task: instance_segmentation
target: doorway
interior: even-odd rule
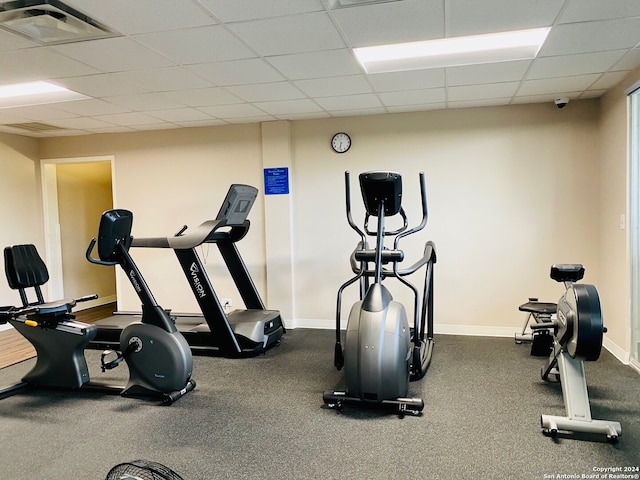
[[[103,268],[90,264],[84,256],[91,238],[96,237],[101,214],[106,210],[113,208],[113,157],[109,156],[41,160],[41,166],[45,231],[45,250],[46,260],[50,273],[50,280],[47,284],[48,299],[75,298],[94,293],[98,293],[99,299],[79,304],[77,309],[84,309],[116,301],[116,276],[113,268]]]

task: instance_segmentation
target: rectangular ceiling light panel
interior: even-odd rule
[[[0,86],[0,109],[7,108],[37,105],[79,100],[91,98],[85,95],[72,91],[60,86],[46,82],[39,81],[25,83]]]
[[[354,54],[367,73],[377,73],[467,65],[500,62],[535,58],[546,38],[550,28],[535,29],[462,37],[456,37],[434,40],[358,48],[354,48]]]
[[[67,43],[117,36],[119,34],[75,9],[58,0],[16,0],[0,4],[0,27],[11,32],[24,36],[44,45]]]

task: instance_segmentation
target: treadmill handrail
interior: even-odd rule
[[[251,221],[247,220],[241,225],[237,225],[229,226],[224,218],[223,219],[209,220],[204,222],[187,233],[183,233],[178,236],[164,237],[150,237],[146,238],[134,237],[131,245],[132,247],[155,248],[170,248],[176,250],[192,249],[204,243],[215,243],[222,240],[228,240],[232,242],[236,242],[242,239],[248,232]],[[231,230],[223,232],[219,230],[228,226]],[[184,227],[181,232],[185,231]]]

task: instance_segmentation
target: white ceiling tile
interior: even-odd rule
[[[124,95],[135,94],[148,92],[149,90],[121,79],[113,74],[99,74],[93,75],[60,79],[55,82],[60,85],[77,92],[94,97]]]
[[[210,115],[220,118],[226,118],[255,117],[265,115],[265,112],[250,104],[244,103],[239,104],[198,107],[199,109]]]
[[[208,81],[186,70],[185,68],[176,66],[167,68],[121,72],[112,74],[117,78],[137,85],[143,87],[148,91],[154,91],[158,92],[185,89],[204,88],[213,86]]]
[[[135,131],[131,128],[123,126],[110,126],[112,127],[98,128],[91,128],[90,131],[94,133],[100,134],[119,133],[129,133]]]
[[[28,81],[52,79],[101,73],[96,69],[77,61],[65,57],[50,49],[40,47],[19,50],[15,53],[8,51],[0,52],[0,84],[5,84]]]
[[[256,2],[251,5],[251,8],[247,8],[246,2],[235,0],[200,0],[200,2],[218,18],[225,22],[234,22],[287,15],[290,15],[325,10],[319,0],[273,0]]]
[[[626,50],[616,50],[612,51],[582,54],[557,56],[553,57],[543,57],[535,59],[526,77],[528,79],[549,78],[565,76],[570,76],[604,72],[611,68],[614,64],[622,58]]]
[[[349,117],[354,116],[377,115],[387,113],[387,110],[384,108],[372,108],[368,109],[352,109],[332,111],[330,117]]]
[[[171,98],[166,91],[162,93],[145,93],[139,94],[104,97],[103,100],[125,108],[138,111],[145,110],[155,110],[177,108],[185,105]]]
[[[194,127],[196,128],[201,127],[218,126],[227,124],[227,122],[216,118],[209,117],[205,120],[183,121],[178,121],[172,122],[179,126],[191,128]]]
[[[351,75],[338,77],[317,79],[300,80],[293,82],[298,88],[311,97],[320,97],[335,96],[359,94],[372,92],[372,88],[367,81],[364,75]]]
[[[266,56],[335,49],[346,47],[339,33],[325,12],[313,13],[251,21],[228,25],[229,29],[234,32],[261,55]]]
[[[511,102],[513,104],[521,104],[542,103],[546,103],[553,104],[555,99],[560,96],[566,97],[570,99],[576,99],[580,94],[580,92],[564,92],[560,91],[550,93],[534,95],[519,95],[513,98]]]
[[[304,98],[305,96],[301,91],[292,84],[288,82],[271,83],[254,85],[244,85],[227,87],[227,90],[234,95],[248,102],[259,102],[285,100]]]
[[[51,105],[35,105],[33,106],[27,106],[14,108],[10,109],[11,114],[14,114],[33,121],[47,121],[55,119],[70,118],[77,115],[58,109]],[[0,110],[0,114],[6,110]]]
[[[502,83],[486,84],[477,85],[457,86],[449,88],[447,96],[449,101],[461,101],[478,100],[490,98],[499,98],[510,97],[514,95],[518,87],[519,83],[517,82],[506,82]]]
[[[606,90],[613,87],[623,80],[627,76],[628,72],[622,71],[620,72],[613,72],[604,74],[588,88],[591,90]]]
[[[365,109],[378,108],[383,106],[377,96],[373,94],[360,94],[358,95],[352,95],[316,98],[316,103],[326,110],[344,110]]]
[[[492,106],[502,106],[510,104],[510,96],[505,98],[493,98],[489,100],[479,100],[457,101],[449,101],[446,105],[450,108],[472,108]]]
[[[448,86],[453,86],[468,85],[484,83],[493,83],[513,81],[519,81],[527,71],[531,64],[531,60],[520,60],[522,61],[503,62],[487,64],[473,65],[450,67],[446,69],[446,82]]]
[[[255,103],[262,110],[273,115],[279,115],[291,113],[305,113],[321,111],[321,108],[313,101],[306,99],[300,99],[296,100],[291,100]]]
[[[156,123],[164,123],[160,119],[138,112],[131,112],[129,113],[123,113],[104,115],[99,116],[96,118],[115,124],[126,126],[131,126],[148,125]]]
[[[242,100],[220,87],[213,87],[209,88],[184,90],[166,92],[163,94],[181,104],[194,107],[242,103]]]
[[[112,127],[113,125],[95,118],[85,117],[77,117],[73,118],[63,119],[54,120],[49,123],[55,126],[70,129],[77,129],[100,128]]]
[[[601,76],[598,74],[584,75],[572,77],[545,79],[527,80],[523,82],[520,88],[517,92],[518,96],[552,94],[558,94],[563,92],[583,90],[588,88]]]
[[[593,0],[569,0],[560,17],[559,23],[570,23],[604,19],[609,19],[640,16],[640,3],[636,0],[617,0],[613,1]]]
[[[38,44],[32,41],[22,37],[10,32],[0,29],[0,51],[5,50],[14,50],[38,46]]]
[[[183,65],[221,61],[255,57],[257,55],[222,26],[208,26],[183,30],[152,33],[135,36],[136,40],[145,45]]]
[[[99,99],[91,99],[89,100],[83,100],[72,102],[57,103],[55,107],[81,116],[96,116],[122,112],[127,110]]]
[[[128,38],[121,37],[74,43],[55,46],[51,48],[59,53],[89,65],[103,72],[112,72],[163,67],[171,65],[171,61],[164,57]]]
[[[559,94],[573,99],[598,98],[640,66],[640,1],[636,0],[457,0],[385,0],[332,9],[328,0],[69,0],[76,8],[124,34],[114,38],[44,47],[0,29],[0,84],[46,79],[94,98],[81,102],[0,110],[0,122],[8,118],[46,122],[83,116],[114,125],[63,129],[60,134],[175,128],[209,125],[369,114],[529,102],[550,102]],[[551,33],[536,60],[367,75],[348,47],[541,26],[552,26]],[[56,132],[20,133],[40,137],[56,136]]]
[[[285,80],[283,76],[262,58],[252,58],[223,62],[209,63],[193,65],[186,67],[191,71],[205,78],[214,84],[220,86],[275,82]]]
[[[448,26],[447,36],[459,36],[495,32],[500,32],[539,27],[551,26],[562,7],[562,2],[557,0],[484,0],[480,1],[474,0],[447,0],[448,10],[447,22]]]
[[[640,16],[631,18],[557,25],[552,28],[544,44],[539,53],[539,57],[548,56],[564,55],[622,49],[635,47],[640,41]]]
[[[349,49],[333,50],[269,57],[268,61],[284,75],[293,80],[330,77],[359,74],[363,72]]]
[[[381,92],[385,91],[418,90],[430,88],[443,87],[445,84],[445,68],[432,69],[409,71],[384,73],[367,75],[367,78],[376,90]]]
[[[636,68],[640,65],[640,48],[635,48],[628,51],[621,59],[621,60],[612,67],[612,70],[616,71],[619,70],[632,70]]]
[[[185,108],[162,110],[155,110],[146,113],[149,115],[159,119],[171,122],[205,120],[211,117],[199,109],[185,107]]]
[[[441,103],[417,104],[412,105],[394,106],[387,107],[387,111],[391,113],[419,112],[421,111],[438,110],[445,109],[447,104],[443,102]]]
[[[128,35],[156,31],[174,30],[213,24],[214,20],[208,15],[204,14],[203,9],[191,0],[114,0],[68,0],[69,4],[88,14],[97,20],[115,29],[120,33]]]
[[[390,92],[380,93],[379,96],[386,107],[387,106],[394,106],[416,104],[423,104],[444,102],[446,98],[445,88],[435,88],[433,89],[412,90],[404,91]]]
[[[400,2],[381,3],[334,10],[333,15],[346,37],[351,47],[359,47],[433,39],[443,37],[445,33],[444,26],[444,15],[443,0],[405,0]]]

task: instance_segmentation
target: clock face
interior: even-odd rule
[[[351,140],[348,134],[344,133],[345,132],[341,132],[336,134],[332,137],[331,145],[334,151],[338,153],[345,153],[350,148],[351,144]]]

